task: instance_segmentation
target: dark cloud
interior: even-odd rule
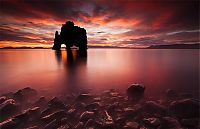
[[[199,35],[196,34],[199,33],[186,32],[187,31],[199,30],[199,0],[139,0],[141,1],[133,0],[84,0],[0,0],[0,16],[1,14],[0,23],[0,33],[1,35],[0,40],[36,42],[41,43],[41,41],[46,40],[49,44],[53,39],[54,31],[60,28],[58,27],[67,20],[72,20],[79,25],[86,27],[89,36],[93,36],[91,43],[95,42],[101,44],[111,42],[113,44],[120,41],[126,44],[140,44],[144,45],[159,44],[167,44],[175,42],[194,41],[198,41]],[[170,35],[166,35],[169,33],[186,30],[183,32]],[[114,38],[112,42],[111,38]]]

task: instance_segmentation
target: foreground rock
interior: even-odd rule
[[[196,100],[196,101],[192,99],[182,99],[184,100],[175,101],[171,103],[169,108],[172,113],[176,116],[180,118],[195,118],[199,117],[200,113],[200,105],[199,101]]]
[[[150,99],[146,97],[143,99],[145,87],[138,84],[134,84],[127,89],[127,94],[123,94],[114,89],[108,90],[97,95],[91,93],[74,95],[66,98],[58,97],[49,98],[43,97],[36,97],[37,92],[35,90],[28,88],[23,89],[13,93],[9,93],[9,95],[4,95],[0,96],[0,115],[1,120],[0,125],[0,129],[155,129],[187,129],[185,128],[197,129],[200,127],[199,123],[199,100],[191,99],[179,99],[173,90],[167,92],[168,97],[158,98]],[[27,96],[21,99],[20,96]]]
[[[0,108],[0,112],[1,118],[0,116],[0,121],[4,120],[10,117],[11,116],[12,116],[19,112],[20,108],[19,104],[17,104],[15,100],[11,99],[7,99],[9,100],[5,100],[1,105]]]
[[[127,94],[129,98],[129,99],[138,100],[142,98],[144,94],[145,88],[143,85],[139,84],[132,84],[127,90]]]

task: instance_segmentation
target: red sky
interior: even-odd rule
[[[187,43],[190,44],[199,43],[199,0],[0,0],[0,47],[4,47],[11,46],[15,47],[22,46],[29,46],[33,47],[37,46],[46,47],[51,47],[53,43],[54,34],[56,30],[60,30],[61,25],[65,23],[66,21],[71,20],[77,25],[83,27],[87,30],[88,38],[88,46],[106,46],[129,47],[145,47],[151,45]]]

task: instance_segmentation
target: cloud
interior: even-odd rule
[[[143,0],[137,1],[133,0],[88,0],[84,1],[80,0],[0,0],[1,7],[0,10],[1,19],[0,17],[0,35],[1,33],[0,41],[11,41],[36,43],[41,44],[52,44],[55,31],[60,29],[60,27],[66,20],[70,20],[74,21],[76,25],[86,28],[89,39],[89,45],[94,45],[96,44],[100,46],[105,45],[112,45],[114,46],[119,45],[124,46],[137,45],[146,46],[154,44],[170,44],[179,42],[180,43],[188,43],[188,37],[192,41],[198,41],[199,36],[195,33],[191,32],[199,29],[199,3],[195,0],[174,0],[176,1],[168,0],[164,1],[160,0]],[[189,32],[183,32],[178,34],[168,35],[169,33],[178,32],[185,30]]]

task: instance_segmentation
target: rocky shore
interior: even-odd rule
[[[145,86],[138,84],[134,84],[128,87],[125,94],[113,89],[102,92],[103,93],[95,94],[86,92],[77,94],[73,94],[50,98],[38,95],[37,91],[29,87],[21,89],[16,92],[11,92],[6,94],[2,94],[0,98],[0,129],[200,129],[199,115],[200,103],[199,99],[193,98],[192,94],[177,94],[175,90],[169,89],[165,92],[164,98],[144,97],[145,92]]]

